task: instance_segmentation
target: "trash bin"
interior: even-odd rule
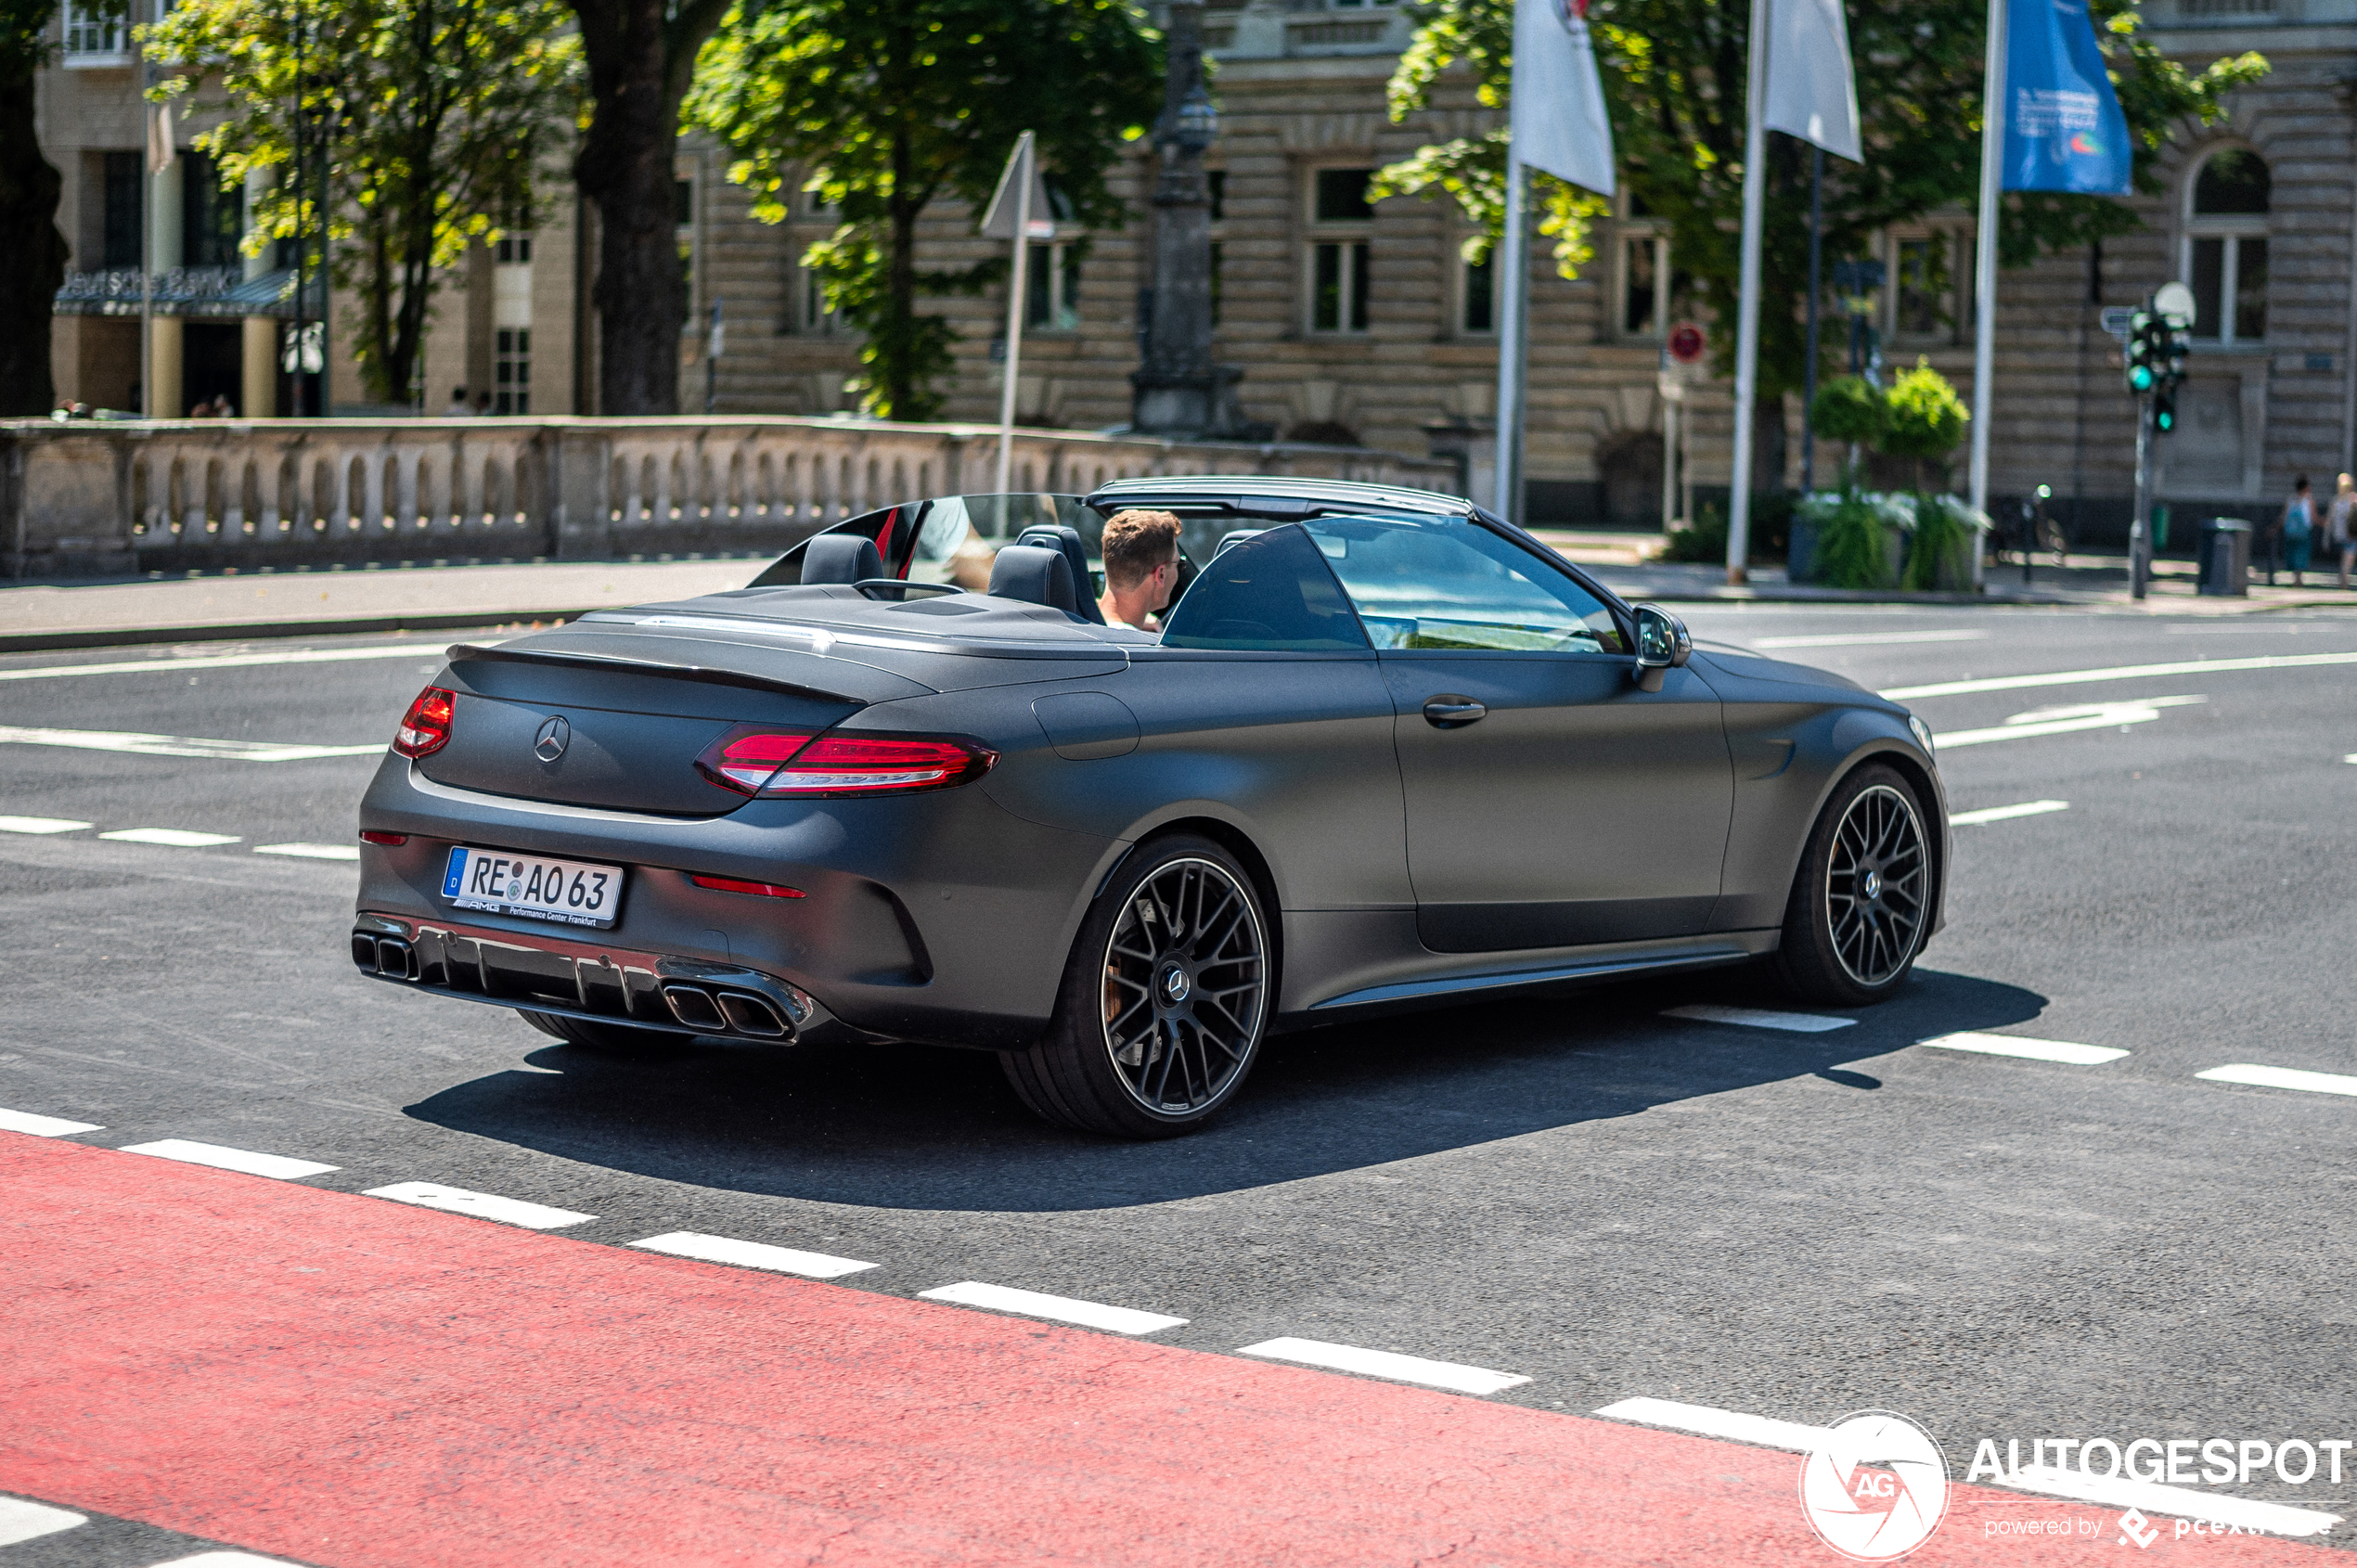
[[[2200,524],[2197,563],[2197,592],[2204,596],[2248,597],[2253,525],[2247,521],[2227,518],[2213,518]]]

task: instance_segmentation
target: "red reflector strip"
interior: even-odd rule
[[[363,842],[372,844],[387,846],[399,846],[408,842],[408,836],[405,834],[372,831],[363,831],[358,835]]]
[[[803,891],[790,886],[715,876],[689,874],[692,884],[700,888],[741,893],[788,899],[799,899],[807,896]]]

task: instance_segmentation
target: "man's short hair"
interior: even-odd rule
[[[1127,509],[1115,514],[1105,525],[1101,550],[1108,586],[1118,590],[1133,587],[1159,566],[1175,560],[1181,525],[1176,514],[1159,510]]]

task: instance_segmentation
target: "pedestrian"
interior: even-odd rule
[[[2286,502],[2279,522],[2285,564],[2293,575],[2295,587],[2305,586],[2301,577],[2310,561],[2315,521],[2314,507],[2307,476],[2301,475],[2297,479],[2292,497]]]
[[[2349,588],[2352,565],[2357,565],[2357,528],[2353,528],[2352,510],[2357,510],[2357,482],[2349,472],[2338,475],[2336,494],[2328,510],[2328,537],[2338,557],[2338,587],[2344,590]]]
[[[473,416],[479,418],[487,418],[493,414],[493,398],[490,392],[486,391],[477,393],[473,407]]]
[[[453,389],[448,405],[442,416],[447,418],[470,417],[471,412],[468,400],[466,387],[459,386]]]

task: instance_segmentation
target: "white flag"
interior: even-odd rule
[[[1013,239],[1021,182],[1027,182],[1030,189],[1028,207],[1028,238],[1037,241],[1052,240],[1055,236],[1056,225],[1037,156],[1034,133],[1024,132],[1009,160],[978,231],[985,238]]]
[[[1784,131],[1845,159],[1862,161],[1856,94],[1842,0],[1770,0],[1769,45],[1764,125]]]
[[[147,159],[151,174],[161,175],[173,166],[177,157],[171,104],[165,103],[152,106],[148,116]]]
[[[1522,162],[1603,196],[1616,191],[1613,141],[1587,22],[1588,0],[1516,0],[1511,101],[1511,133],[1513,156]]]

